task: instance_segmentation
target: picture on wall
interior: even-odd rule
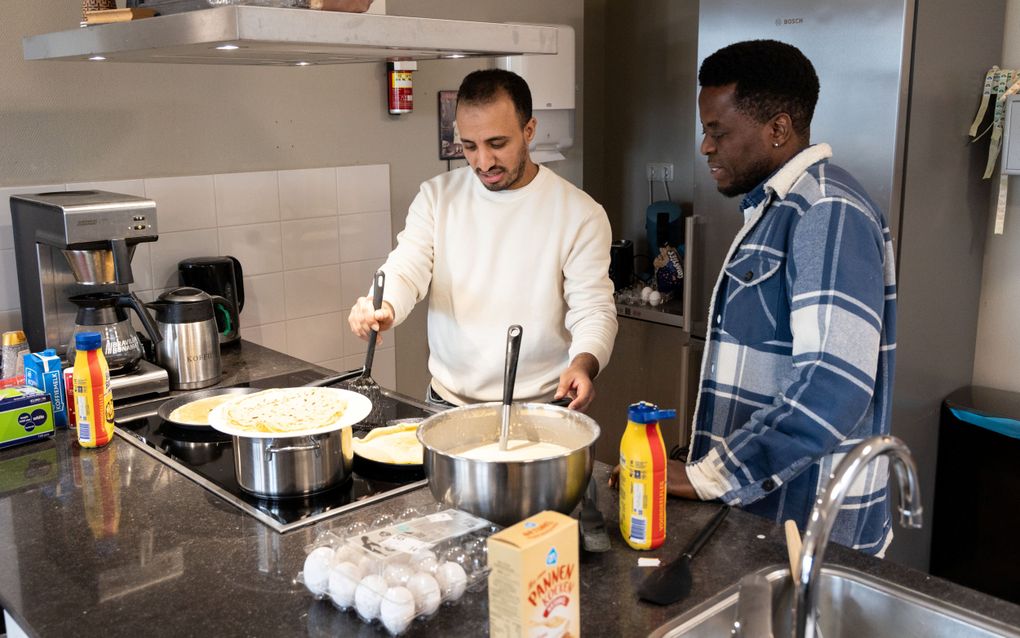
[[[463,148],[456,126],[455,116],[456,112],[456,101],[457,91],[453,90],[438,91],[438,111],[439,121],[438,125],[439,135],[439,159],[446,160],[464,159]]]

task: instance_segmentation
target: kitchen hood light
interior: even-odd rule
[[[439,57],[442,59],[459,59],[466,58],[468,55],[460,53],[456,53],[454,54],[446,54]]]
[[[241,48],[237,45],[233,44],[224,44],[214,47],[218,50],[227,51],[232,51]]]
[[[101,55],[95,55],[89,57],[88,60],[93,61],[103,61],[107,60],[107,58]]]
[[[304,61],[299,61],[294,64],[299,67],[310,66],[314,64],[312,62]]]

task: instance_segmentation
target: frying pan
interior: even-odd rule
[[[367,479],[396,483],[403,483],[425,479],[424,464],[399,464],[382,462],[359,455],[355,446],[353,469],[355,473]],[[386,426],[397,425],[401,423],[418,422],[424,419],[402,419],[386,422]],[[360,428],[355,427],[356,431]]]
[[[195,401],[213,396],[251,394],[261,391],[261,388],[243,387],[231,387],[229,388],[213,388],[200,390],[176,397],[163,403],[157,411],[159,417],[177,427],[196,430],[208,430],[212,428],[209,424],[200,425],[175,421],[169,417],[172,411],[180,407]]]

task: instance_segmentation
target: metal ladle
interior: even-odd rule
[[[520,325],[513,325],[508,329],[506,350],[503,401],[499,445],[499,451],[506,451],[509,437],[511,407],[523,329]]]

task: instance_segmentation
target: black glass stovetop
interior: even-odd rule
[[[240,489],[235,476],[232,438],[211,428],[182,428],[163,420],[156,413],[162,403],[176,397],[163,397],[143,403],[118,408],[115,423],[118,432],[127,440],[190,478],[224,499],[282,533],[424,485],[423,480],[401,481],[401,477],[353,474],[343,483],[331,489],[306,496],[269,499],[257,496]],[[377,420],[380,425],[403,419],[427,418],[432,412],[426,405],[383,389],[377,404],[380,416]],[[240,384],[234,387],[278,388],[299,386],[322,378],[322,374],[311,370],[300,371]],[[364,430],[355,425],[354,436],[360,436]]]

